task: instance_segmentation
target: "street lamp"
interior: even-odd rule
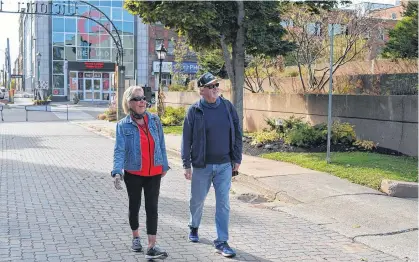
[[[158,58],[160,62],[159,73],[159,77],[158,96],[158,102],[157,109],[159,117],[161,117],[164,113],[164,95],[161,89],[161,83],[162,67],[162,63],[166,56],[167,52],[167,51],[162,43],[156,51],[157,57]]]
[[[40,91],[39,88],[40,90],[40,68],[41,56],[42,56],[40,52],[39,51],[36,55],[37,59],[37,79],[38,87],[35,89],[38,89],[36,93],[35,100],[38,95]],[[39,99],[41,99],[40,97]]]

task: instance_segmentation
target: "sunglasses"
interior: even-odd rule
[[[202,87],[210,89],[217,88],[219,87],[219,83],[216,83],[212,85],[205,85]]]
[[[139,101],[146,101],[146,97],[144,96],[136,96],[138,97],[134,97],[129,101],[134,101],[138,102]]]

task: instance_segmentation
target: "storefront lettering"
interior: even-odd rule
[[[19,1],[17,4],[17,12],[23,13],[34,14],[62,15],[73,16],[77,14],[78,7],[76,1],[69,1],[58,3],[54,3],[51,1],[47,2],[43,2]],[[4,3],[3,1],[0,1],[0,12],[2,12]]]
[[[84,64],[87,69],[102,69],[104,67],[104,63],[102,62],[85,62]]]

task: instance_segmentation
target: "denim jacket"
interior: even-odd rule
[[[110,175],[114,176],[117,174],[123,174],[123,170],[141,170],[141,157],[140,134],[136,123],[132,119],[130,115],[128,115],[119,121],[116,126],[116,140],[114,150],[113,169]],[[158,116],[150,113],[146,112],[148,119],[148,128],[154,140],[155,145],[154,156],[154,165],[162,165],[164,173],[169,169],[164,136],[162,125]]]
[[[183,127],[183,132],[181,150],[181,157],[183,162],[183,166],[185,169],[193,167],[202,168],[206,166],[205,162],[206,146],[206,135],[205,128],[204,111],[200,102],[198,101],[189,108],[185,117]],[[242,133],[237,112],[231,102],[221,97],[221,103],[224,103],[227,109],[231,128],[230,136],[231,142],[230,149],[232,162],[240,164],[242,159]]]

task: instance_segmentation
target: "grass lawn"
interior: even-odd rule
[[[182,133],[182,126],[163,126],[164,134],[166,134],[181,135]]]
[[[375,189],[379,189],[381,184],[382,179],[388,179],[414,182],[418,182],[418,158],[394,156],[362,152],[331,152],[331,164],[326,164],[326,153],[279,153],[263,154],[262,157],[270,159],[293,163],[306,168],[323,172],[329,173],[341,178],[347,179],[352,182],[370,187]]]

